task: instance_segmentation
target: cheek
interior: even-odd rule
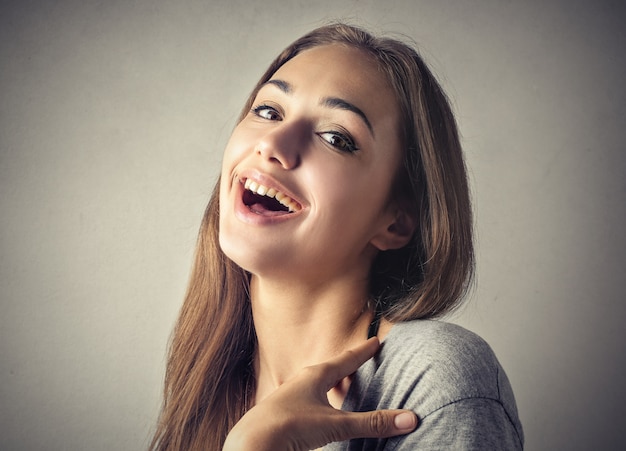
[[[234,162],[239,158],[242,152],[241,147],[234,136],[231,136],[224,150],[222,160],[222,176],[232,167]]]
[[[324,182],[318,186],[317,207],[315,227],[312,232],[313,236],[321,235],[317,239],[311,241],[317,243],[321,241],[331,243],[331,248],[325,250],[330,254],[337,252],[357,252],[358,256],[380,229],[380,224],[385,221],[389,195],[371,187],[371,176],[344,176],[332,177],[327,173]]]
[[[392,183],[391,169],[380,163],[377,167],[350,167],[346,169],[338,170],[327,167],[322,170],[319,177],[315,182],[320,201],[347,214],[360,216],[361,214],[371,210],[373,215],[389,203]]]
[[[239,125],[233,131],[224,150],[223,157],[223,161],[222,170],[226,169],[254,150],[255,135],[253,133],[244,131]]]

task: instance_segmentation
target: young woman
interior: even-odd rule
[[[455,122],[444,93],[414,49],[398,41],[375,37],[358,28],[340,24],[319,28],[294,42],[276,58],[255,87],[225,150],[221,176],[203,218],[189,289],[172,340],[166,376],[164,405],[152,448],[162,450],[207,449],[211,450],[348,449],[522,449],[523,437],[511,388],[503,371],[489,347],[475,335],[459,327],[433,320],[457,307],[470,282],[473,268],[472,221],[466,174]]]

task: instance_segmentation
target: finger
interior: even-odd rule
[[[354,438],[382,438],[405,434],[414,431],[418,424],[418,420],[417,416],[414,412],[406,410],[378,410],[370,412],[348,412],[344,415],[343,436],[338,440],[346,440]]]
[[[364,363],[376,354],[380,346],[380,343],[377,337],[373,337],[365,342],[353,348],[342,353],[336,357],[326,362],[327,368],[324,380],[327,386],[327,390],[333,387],[342,379],[354,373]]]

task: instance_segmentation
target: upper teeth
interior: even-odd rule
[[[274,198],[282,205],[289,209],[289,212],[293,212],[300,211],[301,207],[296,201],[292,199],[288,196],[281,192],[273,188],[268,188],[249,179],[246,179],[244,186],[247,190],[251,191],[259,195]]]

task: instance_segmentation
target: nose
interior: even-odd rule
[[[301,159],[301,152],[305,145],[304,130],[303,124],[291,123],[281,123],[272,128],[260,137],[255,147],[255,153],[271,163],[279,164],[285,169],[291,170],[299,166]]]

